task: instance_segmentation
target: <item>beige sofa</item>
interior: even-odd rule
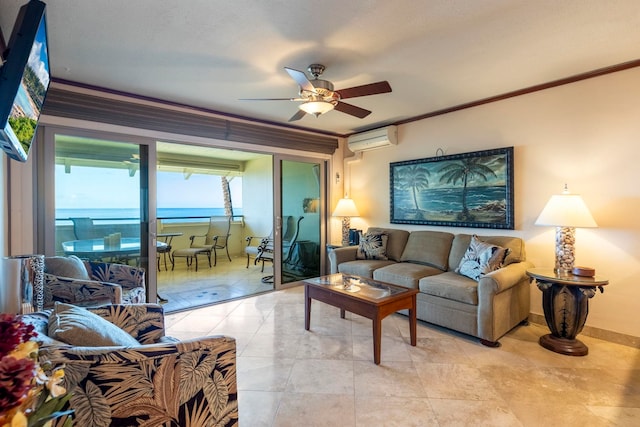
[[[456,234],[434,231],[413,231],[385,228],[370,228],[368,232],[384,232],[387,236],[386,255],[388,260],[356,259],[357,246],[337,248],[329,253],[332,274],[338,272],[361,276],[420,290],[417,296],[417,317],[422,320],[480,338],[484,345],[497,346],[500,338],[518,324],[527,320],[530,309],[529,281],[525,271],[533,265],[525,260],[524,242],[519,237],[503,236],[477,236],[481,241],[509,249],[502,267],[485,275],[478,280],[474,280],[455,272],[472,239],[471,234]]]

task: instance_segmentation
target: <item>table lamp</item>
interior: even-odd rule
[[[344,246],[349,246],[349,240],[350,218],[359,216],[359,213],[357,209],[353,200],[347,197],[339,200],[337,205],[332,215],[332,216],[337,217],[342,217],[342,240],[341,244]]]
[[[565,183],[565,188],[562,194],[552,196],[537,219],[534,225],[549,226],[556,226],[555,249],[555,269],[556,273],[571,273],[573,269],[575,260],[575,227],[597,227],[596,223],[580,195],[570,193]]]

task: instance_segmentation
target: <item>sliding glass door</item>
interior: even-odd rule
[[[45,205],[46,223],[54,227],[45,227],[45,234],[41,245],[47,255],[69,256],[75,255],[84,260],[115,262],[146,268],[148,282],[154,285],[146,290],[150,301],[155,302],[155,229],[154,224],[155,216],[149,208],[149,145],[132,139],[128,141],[122,136],[111,136],[103,134],[50,128],[45,131],[44,160],[45,170],[44,175],[54,179],[42,183],[48,196]]]
[[[325,242],[325,217],[324,190],[325,163],[316,159],[294,158],[279,158],[279,194],[280,198],[279,209],[276,218],[276,238],[279,244],[276,248],[280,255],[280,259],[277,263],[276,274],[280,278],[279,285],[283,285],[306,278],[319,276],[324,269],[322,254]]]

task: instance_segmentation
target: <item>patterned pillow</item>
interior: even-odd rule
[[[386,252],[388,237],[387,233],[379,232],[368,232],[364,234],[360,233],[360,237],[358,249],[356,255],[356,259],[365,260],[388,260]]]
[[[106,346],[125,346],[132,347],[140,344],[129,334],[112,323],[89,311],[84,308],[62,303],[56,302],[53,312],[49,317],[48,326],[48,336],[54,339],[76,346],[87,346],[91,347]]]
[[[496,270],[502,267],[505,259],[509,252],[509,249],[487,243],[482,241],[475,235],[473,235],[470,243],[455,272],[475,280],[478,280],[489,272]]]

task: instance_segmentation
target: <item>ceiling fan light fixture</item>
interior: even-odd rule
[[[312,114],[318,117],[318,116],[334,109],[334,104],[324,101],[309,101],[299,105],[299,109],[303,111],[308,114]]]

